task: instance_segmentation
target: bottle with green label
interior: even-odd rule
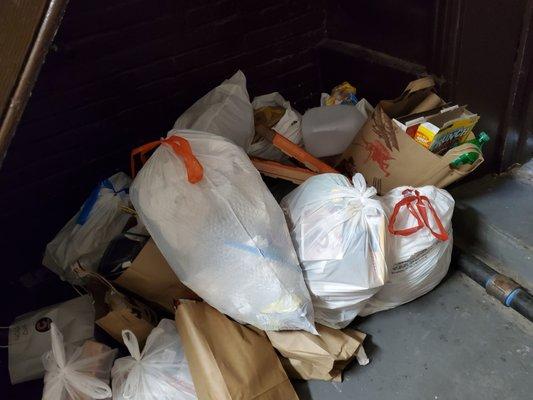
[[[479,157],[479,152],[468,152],[462,154],[449,164],[453,168],[457,168],[462,165],[467,164],[472,165]],[[481,132],[478,137],[471,140],[464,142],[467,143],[471,143],[476,145],[479,149],[481,151],[484,144],[488,142],[491,138],[485,132]]]

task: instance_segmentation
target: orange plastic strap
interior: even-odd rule
[[[140,155],[141,163],[144,165],[146,161],[146,153],[147,153],[160,145],[161,141],[160,140],[156,141],[150,142],[136,148],[131,151],[130,160],[131,176],[134,178],[137,172],[135,166],[135,156]]]
[[[410,189],[406,189],[403,193],[405,197],[396,204],[389,220],[388,230],[391,234],[404,236],[408,236],[416,232],[425,226],[429,229],[433,236],[442,241],[446,241],[448,239],[448,235],[439,217],[427,196],[421,196],[417,190],[414,191],[414,195],[412,195],[413,191]],[[409,211],[417,220],[417,225],[413,227],[398,230],[394,228],[397,216],[400,210],[405,205]],[[431,227],[429,223],[427,208],[430,211],[437,225],[439,232],[435,232]]]
[[[174,151],[176,155],[181,156],[184,162],[187,172],[188,177],[188,181],[193,184],[199,182],[203,177],[203,168],[193,153],[190,145],[188,141],[182,137],[176,136],[172,136],[168,138],[161,140],[161,143],[169,145]]]
[[[131,155],[131,169],[132,177],[135,177],[136,173],[135,162],[135,158],[138,154],[143,165],[147,161],[146,154],[161,144],[165,144],[171,147],[176,155],[182,158],[187,171],[188,181],[193,184],[199,182],[203,177],[203,168],[193,153],[189,142],[184,138],[177,136],[171,136],[171,137],[148,143],[132,150]]]

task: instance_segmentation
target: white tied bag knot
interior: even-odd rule
[[[125,329],[122,333],[123,341],[132,356],[120,358],[116,361],[112,371],[114,399],[149,400],[197,400],[196,394],[184,352],[174,322],[165,318],[154,328],[148,337],[141,353],[138,341],[133,332]]]
[[[43,400],[57,400],[78,399],[82,394],[89,399],[107,399],[112,397],[112,390],[104,380],[108,380],[112,361],[116,354],[116,350],[109,350],[90,357],[82,357],[82,347],[65,348],[63,336],[55,324],[51,322],[51,351],[42,356],[46,372],[44,380]]]
[[[385,213],[373,187],[367,187],[362,175],[356,173],[351,182],[345,177],[339,174],[322,174],[310,178],[283,199],[282,204],[290,224],[292,237],[304,272],[304,277],[312,295],[316,322],[335,328],[342,328],[348,325],[362,309],[366,301],[385,283],[387,276],[386,256],[387,252],[385,239],[386,221]]]

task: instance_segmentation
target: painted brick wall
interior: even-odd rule
[[[323,38],[325,29],[325,12],[320,1],[296,0],[287,1],[177,0],[71,0],[53,47],[47,59],[0,173],[0,223],[4,236],[0,243],[8,279],[15,281],[24,272],[39,266],[44,246],[75,212],[96,183],[119,169],[127,170],[129,150],[137,145],[165,134],[182,111],[213,87],[240,68],[247,74],[250,96],[278,90],[301,110],[318,100],[320,74],[313,47]]]

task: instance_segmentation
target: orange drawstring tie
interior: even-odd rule
[[[135,158],[138,154],[143,165],[147,162],[147,153],[162,144],[170,146],[176,155],[181,157],[185,165],[187,171],[188,181],[193,184],[199,182],[203,176],[203,167],[193,153],[189,142],[185,139],[179,136],[171,136],[171,137],[147,143],[132,150],[131,155],[131,169],[132,177],[135,177],[137,172],[135,166]]]

